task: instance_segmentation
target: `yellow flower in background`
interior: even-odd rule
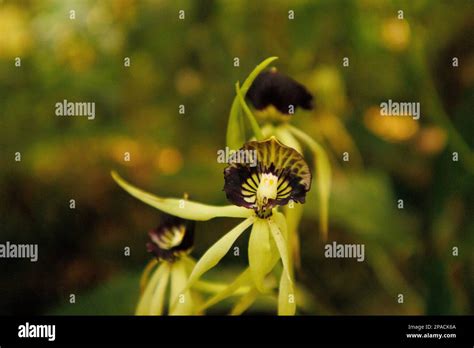
[[[12,58],[24,55],[29,49],[31,45],[31,34],[27,17],[23,10],[15,6],[9,5],[2,5],[0,8],[0,58]]]
[[[174,147],[166,147],[161,149],[158,154],[155,160],[155,167],[162,173],[166,175],[170,175],[175,174],[180,171],[183,165],[183,160],[182,155],[180,151]]]
[[[94,47],[86,40],[81,38],[73,32],[68,32],[62,36],[62,39],[57,42],[55,49],[55,53],[59,62],[65,65],[70,66],[72,70],[78,73],[89,70],[96,61],[96,52]]]
[[[419,122],[408,116],[398,117],[391,117],[381,116],[379,107],[373,106],[366,110],[364,114],[364,124],[369,130],[379,137],[389,142],[403,142],[413,137],[417,132],[419,128]]]
[[[445,130],[440,127],[434,126],[429,126],[421,129],[416,139],[416,146],[417,150],[424,154],[429,155],[433,155],[437,154],[442,151],[445,147],[447,142],[447,135]]]
[[[194,95],[198,93],[202,90],[202,79],[199,73],[193,69],[189,68],[185,68],[178,71],[175,77],[175,87],[177,91],[181,95],[186,96],[190,96]]]
[[[410,40],[410,27],[407,21],[403,19],[393,18],[384,21],[382,25],[381,32],[381,38],[384,45],[389,49],[393,51],[402,51],[406,49],[409,44]]]

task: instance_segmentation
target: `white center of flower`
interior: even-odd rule
[[[278,177],[270,173],[266,173],[261,175],[261,179],[257,191],[257,205],[261,207],[261,206],[266,205],[269,199],[274,199],[277,197]]]
[[[153,241],[162,249],[168,250],[179,245],[182,241],[184,237],[186,226],[182,225],[180,226],[174,226],[167,230],[159,236],[154,238]]]

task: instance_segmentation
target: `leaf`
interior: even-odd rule
[[[237,97],[242,108],[247,117],[255,136],[258,141],[260,141],[264,140],[264,137],[259,125],[252,112],[249,108],[245,101],[240,89],[238,81],[235,86]]]
[[[329,160],[325,150],[315,141],[305,133],[298,129],[290,125],[287,125],[288,129],[298,138],[308,146],[314,154],[315,160],[315,170],[317,178],[319,201],[320,228],[322,232],[322,237],[323,241],[327,241],[328,229],[329,201],[331,186],[331,168]]]
[[[183,260],[179,260],[172,264],[171,269],[171,284],[170,307],[170,315],[193,315],[193,301],[189,290],[184,291],[187,283],[187,277],[186,266]]]
[[[113,178],[123,189],[136,198],[149,205],[164,212],[184,219],[202,221],[208,220],[217,217],[233,217],[244,218],[248,217],[252,214],[251,210],[245,208],[232,205],[224,206],[212,206],[182,199],[170,198],[161,198],[140,189],[127,182],[114,171],[112,171],[111,174]]]
[[[270,236],[268,224],[265,220],[259,219],[255,220],[250,236],[248,250],[249,266],[256,288],[261,292],[265,292],[264,281],[265,277],[271,270],[272,257],[270,243]]]
[[[245,142],[245,131],[242,126],[242,116],[240,107],[240,103],[237,96],[236,96],[233,101],[230,112],[228,122],[226,138],[226,142],[227,146],[231,149],[239,149]],[[246,79],[243,84],[240,90],[243,98],[244,98],[248,90],[257,76],[271,63],[279,57],[271,57],[266,59],[255,68]]]
[[[248,293],[241,297],[241,299],[235,304],[230,313],[230,315],[240,315],[250,307],[255,301],[259,292],[257,288],[252,288],[252,289],[248,291]]]
[[[186,288],[189,289],[200,277],[203,274],[213,267],[225,256],[236,240],[246,229],[254,223],[254,217],[249,217],[231,230],[209,248],[196,264],[189,278],[188,283]]]

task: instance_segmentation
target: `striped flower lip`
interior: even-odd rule
[[[272,70],[260,73],[254,81],[247,93],[247,97],[257,110],[261,111],[274,107],[281,113],[287,116],[293,113],[297,107],[309,110],[313,108],[313,96],[309,93],[305,87],[291,78],[276,71],[276,69],[270,69]],[[294,108],[292,113],[291,106]]]
[[[264,141],[252,141],[245,144],[241,150],[256,150],[257,156],[257,166],[240,163],[233,163],[224,169],[225,184],[224,189],[228,200],[236,205],[255,210],[257,216],[261,218],[271,217],[273,207],[286,205],[291,200],[295,202],[304,203],[306,194],[309,190],[311,185],[311,172],[303,157],[295,150],[280,143],[274,136],[269,139]]]
[[[165,222],[156,228],[149,231],[150,242],[146,243],[147,250],[160,260],[171,262],[175,261],[183,255],[188,254],[191,250],[193,246],[194,236],[194,222],[170,216],[165,219]]]

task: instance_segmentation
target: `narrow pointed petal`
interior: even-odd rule
[[[331,184],[331,168],[329,160],[325,150],[320,145],[304,132],[290,125],[286,125],[290,131],[310,148],[314,155],[315,159],[315,169],[317,181],[319,200],[319,205],[320,209],[319,213],[320,217],[320,226],[324,241],[327,240],[328,231],[329,203]]]
[[[206,301],[206,302],[200,309],[204,310],[210,307],[231,296],[239,289],[249,286],[252,282],[251,272],[249,268],[248,268],[240,274],[236,279],[220,292],[216,294]]]
[[[256,288],[252,288],[248,293],[241,297],[241,299],[235,304],[230,313],[230,315],[240,315],[248,309],[255,301],[257,297],[259,292]]]
[[[256,219],[252,228],[249,241],[248,251],[249,265],[256,288],[261,292],[265,292],[264,281],[265,277],[271,270],[272,257],[270,241],[270,233],[267,221],[260,219]]]
[[[272,218],[274,220],[267,220],[281,257],[283,265],[283,270],[281,275],[280,282],[278,305],[278,315],[294,315],[296,310],[296,301],[294,293],[294,287],[291,274],[293,273],[290,269],[291,265],[290,265],[287,246],[287,242],[283,233],[286,233],[286,222],[284,225],[281,219],[282,219],[282,215],[275,214]]]
[[[299,248],[299,237],[297,234],[297,231],[290,232],[288,228],[292,222],[291,217],[292,219],[292,214],[284,216],[281,212],[276,212],[272,218],[278,227],[284,238],[287,243],[288,252],[289,268],[289,272],[293,280],[294,274],[294,263],[295,261],[293,257],[293,253],[296,252],[292,249],[293,247],[294,239],[296,239]],[[301,205],[295,205],[291,208],[285,207],[289,209],[286,211],[292,211],[297,208],[301,215],[303,210]],[[300,252],[298,247],[297,252]]]
[[[194,309],[193,300],[191,295],[190,290],[184,291],[186,286],[187,280],[187,276],[186,267],[185,263],[181,259],[172,264],[171,269],[171,284],[170,307],[170,315],[189,315],[193,314],[193,307]]]
[[[216,206],[208,205],[186,200],[173,198],[162,198],[144,191],[132,185],[119,176],[114,170],[111,174],[113,178],[123,189],[136,198],[149,205],[168,214],[189,220],[204,221],[217,217],[231,217],[242,218],[249,217],[252,213],[247,209],[231,205],[227,206]]]
[[[275,222],[283,236],[284,240],[288,240],[288,234],[287,219],[283,213],[279,212],[275,212],[275,214],[273,215],[271,220]]]
[[[270,227],[271,232],[277,247],[281,258],[282,260],[284,271],[288,271],[290,267],[288,253],[287,242],[280,229],[276,223],[275,221],[270,219],[271,220],[267,220]]]
[[[154,258],[148,263],[144,270],[140,279],[140,292],[142,295],[144,291],[148,282],[150,274],[155,266],[157,265],[158,261],[158,260]]]
[[[289,316],[294,315],[296,311],[296,300],[294,291],[294,287],[293,283],[287,275],[284,270],[281,275],[280,282],[278,301],[278,315],[282,315]]]
[[[149,281],[146,286],[144,291],[140,298],[139,302],[136,309],[136,315],[148,315],[150,308],[152,299],[158,283],[165,272],[167,266],[166,263],[161,263],[155,270]]]
[[[220,292],[227,288],[228,284],[215,282],[216,281],[209,281],[199,280],[194,283],[193,288],[199,291],[204,293],[215,294]],[[196,264],[196,263],[190,256],[185,256],[181,259],[185,262],[187,273],[190,275]],[[250,288],[247,286],[243,286],[236,290],[232,295],[242,295],[248,292]]]
[[[300,241],[298,229],[299,223],[301,219],[303,212],[303,206],[296,204],[291,208],[288,206],[285,207],[285,211],[286,221],[288,228],[288,238],[289,252],[290,262],[292,266],[298,270],[301,266],[300,253]]]
[[[190,288],[201,276],[203,274],[213,267],[225,256],[236,240],[254,221],[254,217],[249,217],[231,230],[227,233],[206,251],[206,252],[197,263],[190,276],[188,282],[187,288]]]
[[[228,284],[223,283],[219,283],[199,280],[194,283],[193,288],[201,292],[205,293],[214,294],[222,292],[226,287],[227,289]],[[243,286],[235,291],[232,295],[242,295],[248,292],[249,291],[249,287],[247,286]]]
[[[169,282],[170,270],[169,264],[164,263],[165,267],[162,275],[152,296],[151,303],[149,310],[150,310],[150,315],[162,315],[163,313],[164,302],[168,283]]]

